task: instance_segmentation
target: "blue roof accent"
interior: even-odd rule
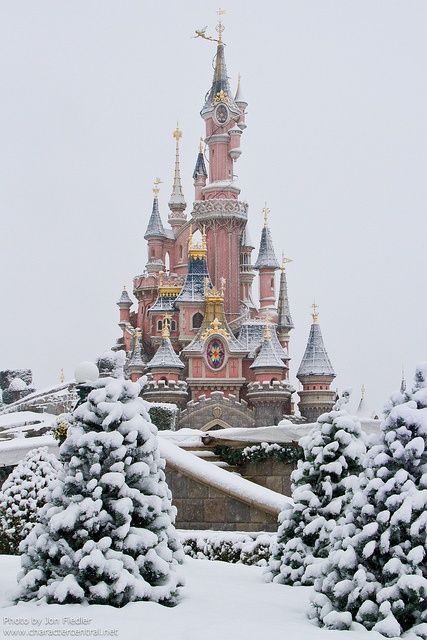
[[[251,369],[268,369],[270,368],[275,369],[280,368],[285,369],[286,365],[277,353],[273,345],[272,340],[268,338],[264,338],[260,348],[259,352],[254,361],[250,366]]]
[[[191,257],[189,263],[189,269],[182,288],[176,299],[176,303],[183,302],[204,302],[205,281],[209,276],[206,259]],[[210,279],[209,279],[210,287],[211,286]]]
[[[162,338],[160,345],[154,356],[146,365],[147,369],[175,369],[177,368],[182,369],[186,367],[175,352],[171,343],[170,338]]]
[[[203,176],[207,178],[207,172],[203,153],[201,150],[198,154],[195,167],[193,174],[193,179],[195,179],[199,176]]]

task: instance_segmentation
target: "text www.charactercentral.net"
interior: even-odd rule
[[[100,638],[119,637],[119,632],[117,628],[110,628],[94,627],[93,618],[64,616],[65,617],[2,617],[2,637],[15,637],[42,638],[57,637],[80,638]]]

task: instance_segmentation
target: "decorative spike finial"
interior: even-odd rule
[[[319,316],[318,312],[318,308],[319,308],[315,301],[314,301],[312,305],[312,316],[313,324],[316,324],[318,321]]]
[[[267,320],[264,328],[263,335],[263,339],[266,340],[271,340],[272,338],[271,330],[270,328],[270,324],[269,320]]]
[[[265,202],[265,205],[262,211],[264,218],[264,226],[268,226],[268,215],[269,217],[270,210],[267,206],[267,202]]]
[[[401,384],[400,389],[401,393],[404,394],[406,390],[406,384],[405,373],[403,365],[402,366]]]
[[[162,182],[160,178],[158,177],[156,178],[155,178],[153,182],[153,186],[152,190],[155,197],[157,197],[159,193],[160,189],[159,185],[163,183]]]
[[[61,384],[63,384],[65,380],[64,369],[62,368],[61,367],[59,379]]]
[[[292,259],[285,257],[284,253],[282,251],[282,258],[281,267],[280,267],[282,271],[285,271],[286,267],[286,263],[287,264],[293,261],[292,260]]]
[[[199,153],[203,153],[204,151],[205,145],[204,140],[201,136],[200,138],[199,143]]]
[[[225,29],[225,28],[222,22],[222,16],[226,14],[225,10],[221,8],[220,7],[217,11],[218,19],[218,23],[216,26],[216,30],[218,34],[218,44],[222,44],[222,34]]]
[[[179,128],[179,124],[177,121],[177,125],[176,128],[173,133],[173,137],[176,141],[177,146],[182,136],[182,132]]]
[[[361,399],[363,399],[364,398],[366,389],[364,384],[362,384],[361,389]]]

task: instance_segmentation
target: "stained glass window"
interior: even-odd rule
[[[209,342],[207,346],[206,354],[209,365],[214,369],[219,369],[223,366],[225,358],[225,351],[224,346],[222,342],[219,338],[212,338]]]

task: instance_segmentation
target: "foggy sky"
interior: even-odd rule
[[[337,374],[336,387],[353,386],[355,403],[362,383],[366,384],[368,406],[379,411],[388,394],[399,386],[402,364],[410,380],[416,362],[427,359],[426,330],[426,290],[427,5],[424,0],[316,0],[248,2],[228,0],[225,21],[226,60],[233,88],[239,71],[248,106],[247,127],[242,137],[242,155],[235,167],[243,198],[249,202],[249,223],[253,240],[259,241],[264,200],[268,203],[276,252],[294,259],[287,269],[291,310],[295,325],[290,344],[293,381],[308,338],[312,300],[317,300],[325,343]],[[0,269],[2,301],[0,319],[0,367],[32,367],[38,388],[57,382],[61,366],[70,380],[76,364],[104,352],[119,337],[117,300],[125,282],[130,290],[133,276],[142,272],[146,261],[144,233],[152,202],[151,180],[158,175],[164,181],[160,195],[161,215],[166,222],[174,161],[173,130],[178,119],[183,132],[181,166],[188,213],[193,197],[192,174],[203,123],[198,113],[211,82],[214,44],[191,38],[197,26],[215,27],[217,1],[158,2],[103,0],[13,0],[0,2]]]

